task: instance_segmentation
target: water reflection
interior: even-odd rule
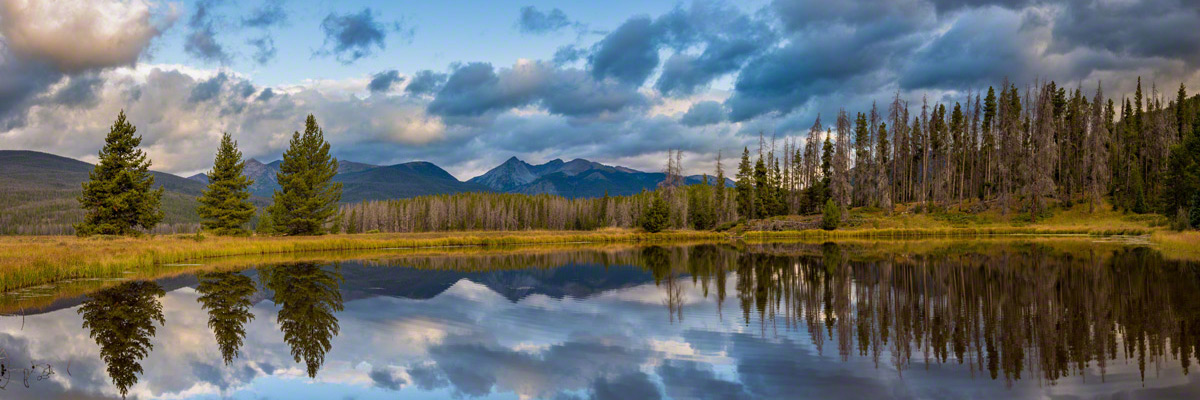
[[[1168,260],[1149,248],[1069,243],[1020,242],[991,245],[952,243],[917,249],[879,245],[799,244],[667,246],[497,255],[452,254],[330,264],[290,263],[237,272],[215,272],[154,282],[129,282],[91,294],[79,304],[30,316],[28,327],[15,318],[0,318],[0,345],[16,362],[54,365],[58,371],[46,385],[12,393],[19,398],[85,397],[270,398],[522,397],[527,398],[754,398],[1053,397],[1057,396],[1194,397],[1200,393],[1200,379],[1187,375],[1200,343],[1200,265]],[[60,327],[77,315],[97,346],[62,346],[82,341]]]
[[[155,322],[165,324],[162,305],[158,300],[166,293],[157,283],[145,281],[137,281],[123,284],[96,292],[78,308],[77,312],[82,316],[83,326],[99,347],[108,374],[123,398],[130,387],[135,384],[143,370],[140,361],[148,356],[154,347],[151,341],[156,332]]]
[[[309,377],[315,377],[324,362],[326,353],[332,349],[332,340],[339,332],[338,320],[334,313],[343,311],[343,299],[338,287],[343,278],[337,270],[329,271],[322,269],[320,265],[309,263],[299,263],[260,268],[259,272],[264,287],[273,292],[272,301],[280,307],[277,316],[279,328],[284,334],[284,340],[289,345],[295,362],[304,362]]]
[[[245,325],[255,317],[250,310],[252,303],[251,299],[257,291],[253,281],[250,277],[233,272],[209,272],[198,275],[199,281],[196,290],[200,295],[197,300],[208,313],[208,327],[211,328],[221,352],[225,365],[230,365],[237,356],[246,336]]]

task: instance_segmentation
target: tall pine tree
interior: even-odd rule
[[[342,184],[331,181],[338,169],[338,161],[329,154],[330,145],[326,142],[314,116],[310,114],[306,120],[304,134],[294,133],[288,150],[284,153],[277,179],[281,189],[274,192],[274,202],[270,210],[274,231],[286,235],[317,235],[325,232],[325,226],[337,210],[337,205],[340,200]]]
[[[77,198],[85,212],[84,221],[74,227],[79,236],[98,234],[119,235],[137,234],[137,228],[151,230],[163,217],[160,206],[163,188],[153,189],[154,178],[149,171],[151,163],[139,146],[142,139],[140,135],[135,136],[136,127],[126,121],[126,115],[121,111],[106,137],[104,146],[99,153],[100,161],[89,174],[89,181],[83,183],[83,193]]]
[[[254,182],[243,175],[244,163],[241,152],[237,148],[237,144],[228,133],[224,133],[214,163],[214,168],[208,173],[209,184],[199,199],[200,205],[197,210],[202,220],[201,227],[218,235],[244,235],[248,233],[244,227],[256,213],[255,207],[248,201],[250,195],[246,188]]]

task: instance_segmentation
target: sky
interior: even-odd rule
[[[155,169],[188,176],[209,169],[222,132],[232,134],[245,156],[266,162],[277,159],[309,113],[315,116],[338,159],[385,165],[420,160],[434,162],[465,181],[514,156],[533,163],[580,158],[650,171],[662,170],[668,150],[683,150],[686,173],[713,172],[716,156],[737,157],[745,146],[757,148],[760,134],[782,142],[805,137],[819,114],[828,125],[838,111],[865,112],[877,103],[882,114],[897,95],[912,108],[923,101],[953,103],[1008,79],[1020,88],[1045,79],[1092,94],[1101,83],[1107,96],[1131,95],[1138,77],[1172,99],[1180,83],[1200,88],[1200,2],[1181,0],[870,0],[847,2],[823,0],[550,2],[546,1],[408,2],[265,0],[148,1],[144,0],[0,0],[0,149],[37,150],[93,162],[111,123],[122,109],[137,128]]]

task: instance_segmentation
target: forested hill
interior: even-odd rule
[[[583,159],[577,159],[567,162],[557,159],[538,165],[532,165],[513,156],[505,162],[482,175],[471,179],[468,182],[484,185],[498,192],[517,193],[534,195],[541,194],[557,195],[570,198],[582,198],[601,197],[606,193],[612,196],[632,195],[645,190],[654,190],[665,178],[665,174],[645,172],[619,166],[611,166]],[[703,179],[701,175],[686,177],[686,184],[700,183]],[[732,181],[727,180],[727,186],[732,186]]]
[[[71,225],[82,220],[83,212],[76,198],[82,190],[82,183],[87,180],[93,165],[82,161],[40,152],[0,150],[0,234],[63,234],[72,232]],[[156,186],[166,188],[162,204],[165,217],[161,229],[168,231],[200,222],[194,210],[198,204],[196,200],[204,188],[205,184],[166,173],[153,172]]]

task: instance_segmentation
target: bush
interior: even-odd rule
[[[1171,225],[1171,229],[1175,231],[1183,231],[1188,229],[1190,224],[1188,212],[1187,214],[1182,208],[1178,210],[1177,215],[1172,221]]]
[[[733,228],[738,225],[737,221],[730,221],[719,225],[714,228],[714,231],[719,232],[725,231]]]
[[[1190,214],[1189,218],[1191,227],[1200,229],[1200,192],[1197,192],[1193,197],[1190,206]]]
[[[641,225],[644,230],[651,233],[655,233],[661,231],[667,227],[669,215],[669,211],[666,202],[659,196],[655,196],[651,202],[646,207],[643,213],[641,221]]]
[[[822,229],[827,230],[835,230],[839,226],[841,217],[839,207],[830,199],[825,203],[823,217],[821,224]]]

